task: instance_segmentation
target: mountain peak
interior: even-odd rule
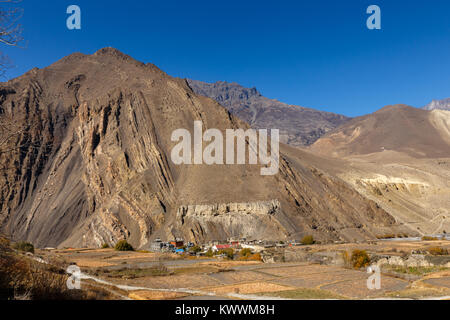
[[[101,49],[100,49],[93,54],[93,56],[98,57],[111,57],[116,58],[120,60],[128,62],[132,62],[134,64],[140,65],[144,66],[145,64],[124,53],[117,49],[112,47],[106,47]]]
[[[446,157],[450,156],[448,136],[446,125],[447,117],[438,115],[434,120],[427,111],[401,104],[387,106],[371,114],[355,118],[319,139],[311,146],[311,150],[317,153],[330,156],[343,157],[374,154],[388,150],[405,154],[414,158],[433,158]]]
[[[105,47],[98,50],[94,53],[94,56],[100,56],[105,55],[119,57],[126,59],[131,59],[135,60],[135,59],[128,55],[115,48],[111,47]]]
[[[427,105],[423,107],[423,109],[428,110],[440,109],[441,110],[450,110],[450,98],[446,98],[448,99],[436,100],[433,99],[432,102]]]
[[[412,107],[404,104],[395,104],[393,105],[388,105],[376,111],[375,112],[375,113],[379,113],[397,111],[403,111],[412,109],[416,109]]]

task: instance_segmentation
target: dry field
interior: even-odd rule
[[[177,255],[140,252],[118,252],[111,249],[70,249],[44,251],[40,253],[50,259],[58,259],[68,263],[75,263],[80,266],[83,272],[95,278],[86,282],[92,284],[100,279],[107,282],[102,284],[119,297],[125,297],[131,299],[194,299],[198,298],[221,299],[254,299],[258,297],[268,297],[288,299],[345,299],[406,298],[416,299],[423,298],[441,298],[450,296],[450,270],[443,268],[428,268],[409,270],[393,267],[382,273],[381,290],[368,290],[366,283],[368,275],[364,270],[357,270],[334,264],[316,264],[309,262],[287,262],[265,263],[250,261],[232,261],[207,258],[183,258]],[[367,243],[303,246],[290,249],[312,253],[341,252],[345,251],[350,252],[354,249],[366,250],[373,255],[400,255],[437,246],[450,249],[450,241],[421,241],[417,242],[397,241],[378,241]]]

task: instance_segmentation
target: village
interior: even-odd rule
[[[175,239],[167,242],[160,239],[155,239],[150,245],[149,250],[153,252],[170,252],[182,255],[199,256],[204,256],[220,258],[233,258],[234,252],[239,250],[246,249],[247,253],[260,254],[266,250],[273,249],[291,247],[314,243],[312,236],[307,236],[300,240],[290,240],[285,242],[281,241],[253,240],[248,240],[245,238],[229,238],[225,241],[217,240],[212,240],[204,244],[198,244],[191,242],[184,242],[183,239]]]
[[[436,238],[428,237],[421,238],[381,239],[356,243],[325,243],[310,236],[305,236],[299,241],[271,241],[231,238],[221,241],[208,241],[203,244],[177,239],[156,239],[145,247],[123,251],[112,247],[96,248],[38,249],[31,256],[42,261],[50,261],[55,265],[75,265],[83,272],[82,286],[91,290],[101,290],[99,294],[114,298],[144,300],[249,299],[269,298],[296,299],[346,299],[389,298],[423,299],[427,298],[446,299],[450,296],[449,286],[450,242],[443,237]],[[381,269],[381,289],[373,290],[367,286],[368,275],[366,268],[374,265]]]

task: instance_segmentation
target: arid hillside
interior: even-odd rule
[[[141,63],[114,49],[105,48],[92,55],[75,53],[42,70],[34,69],[22,76],[0,85],[1,123],[17,124],[20,129],[7,142],[8,148],[0,156],[0,225],[2,230],[16,239],[32,241],[38,247],[86,246],[97,247],[105,243],[113,244],[124,237],[136,247],[146,247],[154,236],[166,239],[182,237],[186,240],[202,241],[233,236],[257,239],[297,239],[307,234],[323,240],[342,240],[373,239],[378,233],[406,231],[375,202],[366,199],[339,178],[316,169],[314,163],[296,163],[294,167],[281,150],[279,174],[272,176],[260,176],[260,165],[175,165],[170,159],[170,152],[176,143],[170,140],[174,129],[185,128],[192,133],[194,120],[202,121],[204,128],[231,129],[248,127],[213,100],[195,94],[185,80],[170,77],[153,65]]]
[[[450,157],[449,122],[449,115],[446,111],[436,110],[431,112],[403,105],[386,106],[372,114],[352,119],[337,129],[324,136],[313,144],[310,149],[319,154],[342,157],[354,155],[362,155],[387,151],[394,151],[403,153],[416,158]]]
[[[375,201],[399,222],[424,235],[448,232],[450,228],[450,112],[442,110],[427,111],[399,105],[386,107],[372,114],[354,119],[320,139],[309,149],[322,157],[329,157],[329,161],[323,162],[323,169],[332,172],[350,184],[363,195]]]

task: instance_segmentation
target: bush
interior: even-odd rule
[[[189,251],[190,252],[196,253],[201,252],[201,248],[198,246],[194,246],[190,248]]]
[[[17,242],[19,243],[15,243],[14,246],[15,249],[20,251],[34,253],[34,248],[33,244],[32,244],[28,242]]]
[[[349,253],[347,251],[343,251],[342,254],[342,258],[344,263],[344,267],[349,268],[353,267],[352,266],[352,265]]]
[[[422,239],[424,241],[434,241],[439,240],[437,237],[427,236],[423,236]]]
[[[205,256],[209,257],[213,257],[214,255],[214,253],[212,249],[211,248],[209,249],[208,250],[205,255]]]
[[[261,257],[260,253],[256,253],[251,255],[247,258],[247,260],[252,261],[262,261],[262,257]]]
[[[242,257],[246,257],[251,255],[252,253],[251,249],[247,248],[245,248],[241,250],[239,254]]]
[[[50,265],[42,264],[23,256],[16,254],[12,251],[8,251],[8,248],[2,247],[0,251],[0,299],[45,300],[81,299],[79,290],[68,290],[66,283],[68,277],[64,271]]]
[[[134,251],[133,247],[125,240],[120,240],[115,246],[115,250],[120,251]]]
[[[248,248],[243,248],[239,253],[239,259],[237,260],[244,261],[262,261],[262,258],[260,253],[256,253],[252,254],[252,251]]]
[[[375,237],[378,239],[392,239],[396,237],[395,234],[382,234],[384,235],[379,235]]]
[[[428,249],[428,252],[432,255],[448,255],[449,253],[447,249],[440,247],[432,247]]]
[[[0,235],[0,253],[2,252],[11,251],[11,245],[9,239]]]
[[[315,243],[313,236],[309,235],[304,237],[303,238],[301,241],[302,245],[311,245]]]
[[[40,263],[26,256],[18,254],[12,249],[8,239],[0,235],[0,300],[10,299],[21,300],[79,300],[90,299],[95,300],[109,298],[114,298],[107,291],[101,288],[92,288],[88,283],[83,283],[82,290],[71,290],[67,288],[67,282],[68,276],[65,271],[66,263],[61,263],[57,260],[50,260],[48,264]],[[26,248],[30,246],[23,246]]]
[[[351,260],[352,264],[355,269],[359,269],[363,267],[367,267],[370,263],[370,258],[365,250],[361,250],[355,249],[352,253]]]
[[[218,254],[222,254],[227,255],[225,256],[229,259],[233,259],[234,255],[234,250],[231,248],[225,248],[227,249],[222,249],[218,251]]]
[[[102,245],[102,247],[103,249],[110,248],[109,244],[105,243]]]

